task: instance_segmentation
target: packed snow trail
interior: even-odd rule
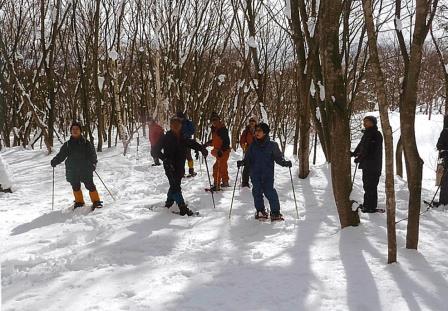
[[[122,156],[120,148],[107,150],[99,154],[98,172],[117,199],[114,203],[99,180],[95,180],[106,208],[88,213],[69,210],[72,200],[71,186],[66,182],[63,164],[56,169],[56,186],[55,209],[51,211],[51,158],[42,150],[8,149],[0,153],[13,172],[16,192],[0,194],[1,235],[2,311],[21,310],[218,310],[445,310],[448,293],[448,230],[448,213],[439,208],[422,215],[419,252],[405,249],[406,221],[397,225],[398,254],[399,264],[387,265],[386,215],[361,214],[362,223],[359,227],[340,230],[332,192],[329,166],[320,158],[320,163],[312,168],[310,179],[294,179],[301,219],[297,219],[288,169],[277,166],[275,180],[285,221],[281,223],[258,222],[253,219],[253,203],[250,190],[237,188],[231,221],[228,217],[232,190],[214,194],[217,207],[213,208],[210,194],[202,191],[208,184],[204,165],[194,164],[199,176],[183,180],[184,195],[191,208],[199,211],[203,217],[180,217],[163,208],[150,211],[149,206],[163,206],[168,183],[161,167],[150,167],[149,145],[140,146],[138,161],[135,145],[131,145],[127,157]],[[434,189],[434,173],[426,174],[434,151],[428,147],[432,138],[425,136],[419,139],[425,153],[424,198],[430,198]],[[397,180],[397,219],[407,216],[407,185],[401,180]],[[232,155],[229,165],[230,178],[236,176],[236,161],[242,156],[238,153]],[[418,133],[433,136],[424,120],[420,120]],[[379,207],[384,207],[384,175],[379,186]],[[357,174],[354,192],[362,194],[361,174]]]

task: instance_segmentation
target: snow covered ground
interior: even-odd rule
[[[202,190],[207,184],[204,164],[197,178],[183,180],[184,194],[191,207],[200,211],[204,217],[182,218],[162,209],[151,211],[146,207],[163,204],[168,183],[161,167],[152,168],[146,142],[136,158],[136,146],[132,145],[128,157],[121,156],[121,148],[107,150],[99,155],[98,171],[117,199],[114,203],[97,178],[97,186],[107,207],[89,214],[82,210],[73,213],[67,210],[72,200],[71,188],[65,180],[63,164],[56,168],[55,209],[51,210],[52,169],[49,164],[51,157],[40,150],[7,149],[0,154],[12,169],[16,193],[0,193],[0,208],[2,311],[49,310],[364,310],[447,310],[448,284],[448,212],[433,210],[422,215],[419,251],[405,250],[406,221],[398,223],[399,264],[387,265],[386,215],[382,214],[361,214],[362,226],[340,230],[332,193],[328,165],[321,160],[312,170],[310,178],[305,180],[294,179],[299,206],[300,220],[296,216],[288,169],[276,167],[276,184],[286,222],[273,224],[254,221],[251,191],[237,188],[232,220],[227,220],[232,191],[215,194],[217,207],[213,210],[210,195]],[[425,161],[423,197],[431,198],[434,190],[435,144],[443,122],[439,116],[429,123],[424,116],[418,116],[417,130],[420,151]],[[405,182],[397,179],[397,218],[406,217],[407,191]],[[232,155],[230,169],[232,179],[236,174],[235,161],[240,157],[240,153]],[[383,177],[380,186],[380,207],[384,207]],[[361,174],[357,174],[355,191],[361,193]],[[392,118],[395,131],[399,122],[395,114]]]

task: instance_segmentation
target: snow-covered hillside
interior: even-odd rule
[[[210,194],[203,191],[207,181],[204,164],[197,178],[183,180],[184,194],[191,207],[200,211],[203,217],[182,218],[162,208],[155,211],[148,210],[149,206],[163,204],[168,184],[161,167],[150,167],[148,146],[145,142],[136,158],[136,145],[131,145],[129,156],[121,156],[121,148],[108,150],[99,155],[98,171],[117,199],[114,203],[99,180],[95,179],[106,208],[91,213],[81,210],[74,213],[68,210],[72,197],[70,185],[65,181],[63,164],[56,168],[56,185],[55,208],[51,211],[52,168],[49,164],[51,157],[39,150],[6,149],[1,154],[13,172],[17,191],[11,194],[0,193],[2,307],[3,311],[52,310],[344,310],[445,310],[448,293],[448,212],[433,210],[422,215],[419,252],[404,249],[406,229],[406,221],[398,223],[399,264],[387,265],[386,215],[382,214],[361,214],[362,226],[340,230],[332,192],[328,165],[320,159],[307,180],[294,179],[301,218],[297,220],[288,169],[276,167],[276,186],[280,196],[282,211],[286,218],[284,223],[261,223],[254,221],[251,191],[237,188],[232,219],[227,220],[232,191],[215,194],[217,208],[213,209]],[[418,116],[417,129],[419,147],[425,162],[423,197],[431,199],[434,189],[435,145],[442,123],[440,116],[429,122],[425,116]],[[397,218],[407,217],[407,189],[404,181],[397,180]],[[231,156],[230,175],[235,178],[238,153]],[[380,187],[379,207],[384,207],[384,180],[382,176]],[[362,193],[361,174],[357,174],[355,192]],[[395,131],[399,124],[397,115],[391,115]]]

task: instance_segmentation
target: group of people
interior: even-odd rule
[[[151,146],[151,154],[154,160],[153,166],[163,165],[169,184],[165,205],[168,209],[176,202],[181,215],[193,216],[193,212],[188,208],[182,195],[181,182],[185,175],[185,161],[188,165],[188,178],[196,175],[191,149],[195,151],[197,160],[201,152],[205,159],[208,155],[208,147],[212,147],[211,154],[216,159],[213,168],[213,184],[209,190],[216,193],[229,185],[228,162],[231,151],[229,132],[218,114],[214,112],[210,115],[211,131],[211,140],[202,144],[193,139],[195,127],[183,112],[178,112],[170,121],[170,128],[165,134],[163,129],[153,118],[149,122],[149,138]],[[238,170],[243,166],[242,187],[250,188],[249,177],[251,181],[255,210],[255,219],[283,220],[278,195],[274,187],[274,162],[284,167],[292,167],[291,161],[285,160],[276,142],[269,140],[270,127],[265,123],[258,123],[256,117],[251,117],[239,140],[240,145],[244,153],[244,158],[237,162]],[[88,188],[93,208],[102,208],[102,203],[93,181],[93,173],[96,169],[97,157],[93,144],[81,135],[81,124],[75,121],[70,128],[71,138],[63,144],[59,152],[51,161],[52,168],[65,161],[67,181],[71,184],[75,200],[74,204],[75,208],[85,205],[81,187],[81,182]],[[362,177],[364,193],[364,201],[358,206],[362,212],[371,213],[377,212],[378,195],[377,189],[382,169],[382,152],[383,138],[378,129],[376,117],[368,116],[363,119],[364,130],[361,141],[351,155],[363,173]],[[441,134],[437,146],[446,168],[448,165],[448,118],[446,118],[444,129]],[[439,204],[448,204],[448,174],[443,174]],[[268,215],[264,202],[264,196],[269,200],[270,212]]]

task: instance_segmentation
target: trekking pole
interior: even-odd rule
[[[298,220],[300,218],[299,216],[297,203],[294,187],[293,180],[292,176],[291,167],[289,167],[290,176],[291,182],[293,193],[295,205],[297,216]]]
[[[112,198],[115,202],[116,200],[114,196],[113,196],[111,192],[105,184],[101,177],[100,176],[96,171],[95,169],[95,173],[100,180],[104,187],[105,187],[109,194]]]
[[[208,165],[207,159],[208,158],[204,157],[205,164],[208,178],[210,187],[210,190],[212,187],[210,176]],[[213,191],[211,190],[210,193],[211,191],[212,200],[214,208],[216,208],[214,197]]]
[[[55,168],[53,167],[52,183],[52,212],[54,208],[54,197],[55,181]]]
[[[235,180],[235,182],[232,196],[230,209],[229,212],[229,220],[231,219],[231,215],[233,206],[234,198],[236,187],[238,181],[238,177],[240,169],[240,167],[238,167],[237,174]]]

